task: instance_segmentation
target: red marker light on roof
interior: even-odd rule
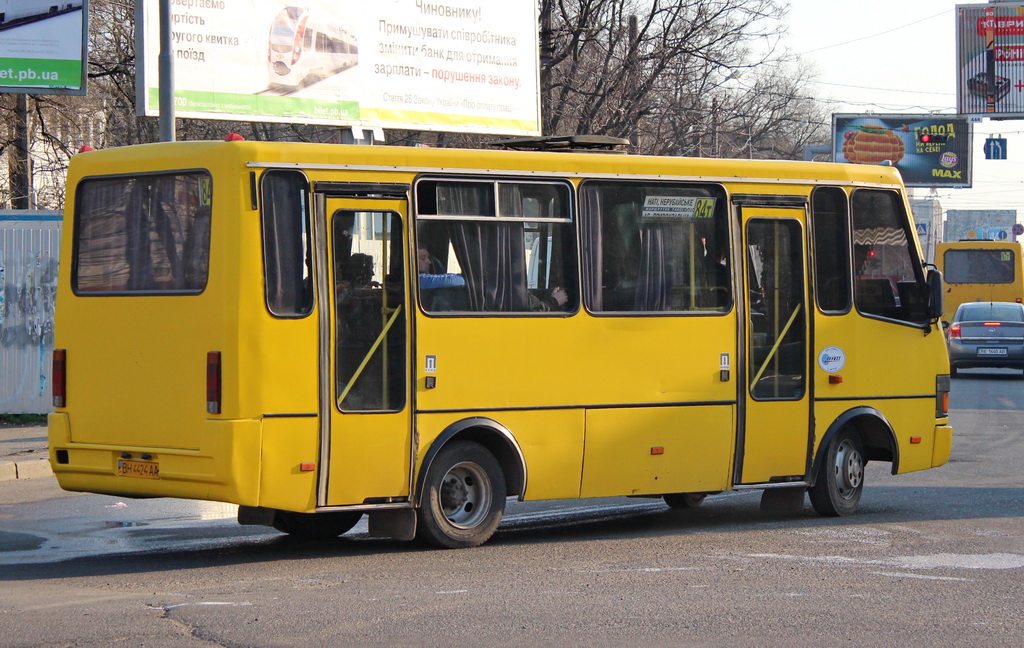
[[[231,132],[225,136],[224,141],[245,141],[244,137],[236,133]]]
[[[88,145],[84,145],[77,151],[80,153],[95,151],[96,150],[92,147]]]

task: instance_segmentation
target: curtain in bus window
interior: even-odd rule
[[[77,199],[73,266],[72,270],[74,291],[82,294],[175,292],[198,293],[205,289],[208,273],[212,183],[207,173],[188,173],[87,180],[80,185]]]
[[[472,222],[453,222],[449,225],[453,247],[462,269],[469,295],[470,310],[504,312],[529,311],[526,286],[525,249],[522,223],[499,222],[489,223]]]
[[[271,313],[281,317],[308,315],[312,311],[313,301],[311,243],[309,232],[308,186],[302,173],[288,171],[269,171],[263,176],[261,210],[263,234],[266,304]]]
[[[468,311],[512,312],[528,310],[523,223],[519,222],[473,220],[449,222],[449,236],[464,278],[468,297]],[[437,213],[443,215],[494,216],[493,184],[489,183],[437,183]],[[501,208],[512,213],[502,215],[522,216],[521,200],[514,186],[501,185]]]
[[[866,314],[918,324],[927,324],[927,288],[907,230],[908,226],[897,193],[889,191],[861,189],[853,193],[852,200],[855,288],[855,302],[859,311]]]

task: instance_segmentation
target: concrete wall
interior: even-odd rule
[[[53,319],[60,237],[62,226],[61,212],[0,210],[0,414],[43,414],[51,411],[51,355],[53,347]]]

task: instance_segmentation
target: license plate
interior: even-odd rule
[[[979,348],[977,352],[979,356],[1007,356],[1007,348]]]
[[[159,466],[157,462],[119,459],[117,463],[117,475],[122,476],[151,479],[159,479]]]

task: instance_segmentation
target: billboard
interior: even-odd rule
[[[1024,2],[1000,2],[991,4],[957,5],[956,22],[957,46],[957,112],[961,114],[980,114],[996,117],[1024,117]]]
[[[540,135],[538,18],[536,0],[509,0],[499,3],[417,0],[379,0],[375,2],[338,2],[334,0],[304,0],[300,5],[283,0],[174,0],[171,5],[175,110],[178,117],[326,124],[521,135]],[[136,5],[137,46],[140,114],[158,115],[159,1],[141,0]]]
[[[0,93],[69,94],[86,95],[86,67],[83,63],[87,58],[88,0],[0,0]]]
[[[861,164],[880,164],[887,160],[899,169],[907,187],[930,187],[967,188],[971,186],[972,130],[966,117],[948,115],[880,114],[833,114],[833,161]]]
[[[944,236],[944,242],[952,242],[964,240],[979,240],[1010,241],[1017,240],[1012,230],[1017,222],[1017,210],[961,210],[947,209]]]

